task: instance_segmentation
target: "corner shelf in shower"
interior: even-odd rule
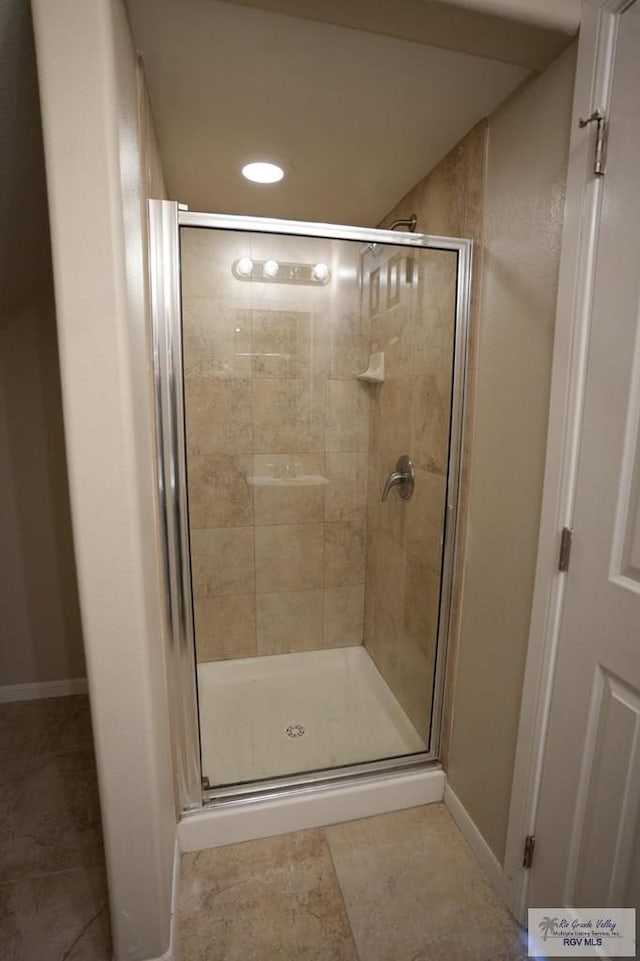
[[[380,352],[372,353],[369,358],[369,364],[367,370],[361,373],[356,375],[356,379],[370,383],[383,383],[385,378],[384,361],[384,352]]]

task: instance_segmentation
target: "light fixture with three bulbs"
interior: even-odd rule
[[[232,265],[232,272],[237,280],[246,281],[315,286],[324,286],[329,282],[331,273],[327,264],[320,262],[314,264],[295,262],[280,262],[272,258],[265,260],[253,260],[246,256],[238,259]]]

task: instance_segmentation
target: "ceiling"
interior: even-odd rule
[[[576,32],[580,23],[582,0],[443,0],[457,5],[505,17],[549,27],[553,27],[572,33]]]
[[[373,225],[479,121],[505,99],[533,71],[547,64],[569,41],[566,22],[561,30],[488,16],[484,10],[462,10],[458,5],[424,0],[343,0],[127,0],[136,44],[143,56],[170,196],[197,210]],[[252,159],[276,159],[286,164],[289,173],[281,183],[266,187],[249,184],[241,178],[240,165]],[[473,4],[518,4],[519,0],[464,0]]]

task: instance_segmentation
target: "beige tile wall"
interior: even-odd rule
[[[366,588],[365,646],[421,736],[428,739],[437,629],[450,413],[455,316],[456,255],[449,251],[413,251],[405,254],[401,248],[388,248],[386,252],[366,255],[363,264],[365,309],[371,304],[370,287],[372,272],[381,271],[379,308],[372,318],[372,350],[385,352],[385,382],[372,388],[368,466],[368,532]],[[405,503],[394,490],[384,503],[380,502],[384,481],[402,454],[410,455],[416,471],[414,497]]]
[[[456,262],[450,251],[416,251],[407,256],[402,248],[385,248],[376,256],[353,245],[326,241],[246,236],[191,229],[183,231],[183,303],[188,462],[194,596],[198,658],[204,660],[283,653],[362,643],[364,634],[369,652],[421,735],[427,739],[437,630],[454,325]],[[333,270],[331,285],[321,289],[238,282],[230,267],[239,256],[328,262]],[[385,477],[402,453],[410,453],[416,469],[416,492],[410,503],[401,502],[395,493],[382,505],[379,496]],[[353,376],[367,366],[369,351],[385,351],[386,379],[382,386],[364,385]],[[380,307],[372,312],[368,275],[380,267]],[[300,475],[316,479],[316,483],[299,484]],[[360,270],[364,279],[362,289],[355,281]]]
[[[483,231],[488,135],[488,123],[484,119],[464,137],[448,155],[389,212],[382,225],[415,212],[418,216],[418,229],[430,234],[469,238],[474,241],[473,269],[466,397],[463,436],[463,453],[458,520],[459,544],[465,546],[470,482],[471,453],[474,417],[474,405],[481,283],[483,271]],[[456,672],[465,551],[461,550],[457,553],[450,632],[447,659],[446,684],[441,753],[443,763],[447,763]]]
[[[358,246],[329,241],[185,229],[182,233],[185,396],[193,581],[198,660],[233,658],[360,644],[363,636],[369,393],[353,376],[366,366],[370,334],[361,320],[356,270],[360,252]],[[240,257],[328,263],[333,273],[330,285],[320,288],[239,282],[231,273],[231,264]],[[313,479],[302,485],[300,475]]]

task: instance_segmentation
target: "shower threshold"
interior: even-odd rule
[[[203,773],[218,796],[240,795],[250,786],[274,784],[274,779],[307,779],[312,772],[323,772],[330,777],[359,764],[362,771],[384,759],[423,759],[428,748],[377,669],[365,648],[360,646],[198,664],[198,682]]]

